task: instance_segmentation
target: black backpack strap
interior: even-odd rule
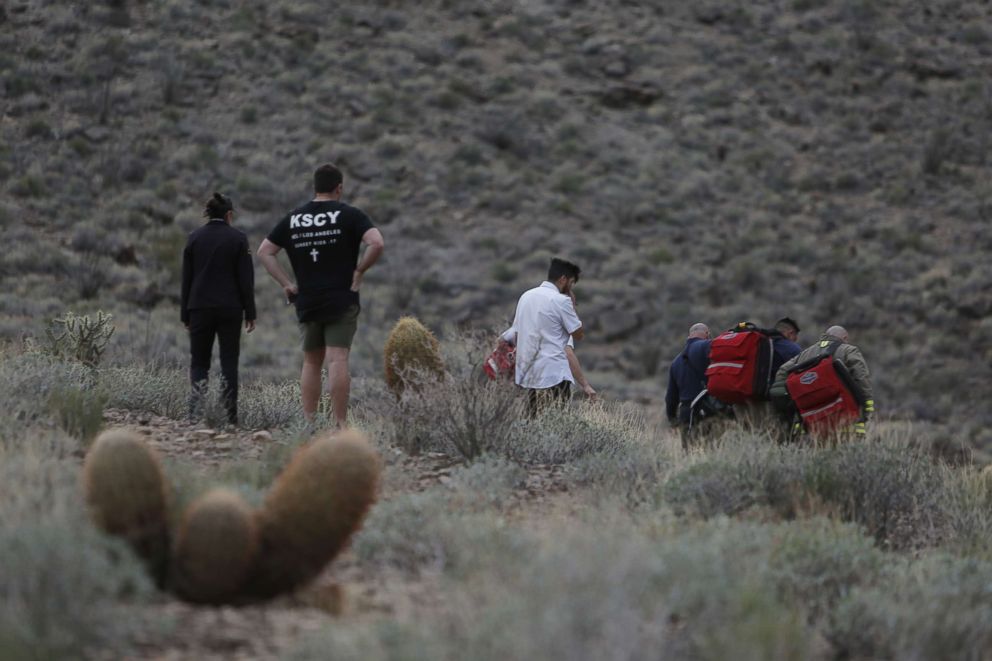
[[[813,367],[821,362],[825,358],[833,358],[839,346],[844,343],[834,340],[830,341],[821,341],[820,344],[826,348],[825,352],[807,359],[794,365],[787,370],[787,374],[791,374],[804,371]]]

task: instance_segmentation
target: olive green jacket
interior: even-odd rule
[[[869,368],[859,348],[851,344],[843,343],[836,350],[834,355],[847,369],[853,381],[861,390],[866,400],[865,413],[872,413],[874,409],[873,393]],[[773,398],[777,396],[787,396],[786,383],[789,369],[798,364],[815,357],[824,355],[830,342],[837,342],[842,340],[831,335],[824,334],[817,343],[805,349],[799,354],[782,365],[777,374],[770,393]]]

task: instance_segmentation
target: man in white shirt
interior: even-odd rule
[[[529,412],[534,416],[547,404],[565,402],[568,398],[574,381],[567,348],[571,340],[581,340],[584,335],[582,323],[576,314],[574,288],[581,271],[576,264],[557,258],[552,258],[547,280],[539,286],[524,293],[518,301],[512,328],[504,334],[504,339],[516,345],[515,378],[517,385],[529,390]],[[586,382],[581,385],[588,396],[593,397],[596,391]],[[508,333],[517,337],[507,337]]]

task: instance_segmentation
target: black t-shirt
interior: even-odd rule
[[[332,320],[359,303],[358,293],[350,290],[363,235],[374,226],[368,216],[359,209],[337,201],[311,201],[291,212],[280,221],[268,236],[268,240],[286,250],[299,287],[299,294],[296,300],[297,315],[301,322]]]

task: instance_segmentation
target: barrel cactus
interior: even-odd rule
[[[157,455],[141,437],[124,429],[111,429],[99,435],[87,455],[84,463],[83,480],[86,502],[95,525],[106,533],[123,538],[146,563],[153,577],[159,585],[163,584],[168,565],[169,552],[168,497],[164,475]]]
[[[404,317],[399,320],[393,328],[386,342],[384,351],[385,377],[387,385],[397,397],[401,396],[405,388],[414,387],[419,380],[425,378],[441,379],[444,373],[444,366],[439,351],[439,342],[430,330],[413,317]]]
[[[297,589],[317,576],[338,553],[360,525],[376,496],[381,468],[380,458],[363,434],[352,431],[318,437],[298,451],[277,479],[256,516],[260,539],[259,554],[245,593],[250,598],[267,598]]]
[[[258,550],[258,534],[252,509],[237,493],[224,489],[214,489],[194,501],[187,510],[180,525],[174,549],[171,581],[173,590],[183,598],[192,602],[216,604],[228,603],[235,599],[251,572]]]

